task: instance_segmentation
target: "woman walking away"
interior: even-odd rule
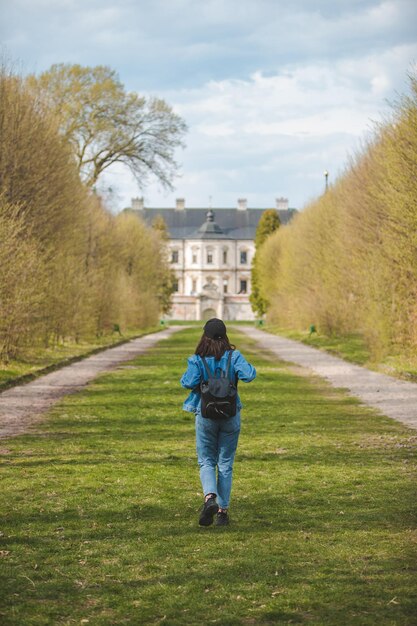
[[[200,477],[205,498],[199,520],[200,526],[210,526],[216,515],[216,525],[223,526],[229,523],[228,511],[232,484],[233,465],[240,429],[240,410],[242,406],[236,389],[237,381],[250,382],[256,377],[256,370],[229,341],[226,332],[226,326],[222,320],[213,317],[205,324],[203,334],[196,348],[194,355],[188,358],[188,367],[181,379],[181,386],[192,390],[183,406],[183,410],[196,413],[196,443]]]

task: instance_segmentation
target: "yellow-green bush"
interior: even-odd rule
[[[354,159],[339,180],[322,196],[305,208],[290,225],[274,233],[262,247],[259,260],[261,291],[270,302],[268,317],[271,322],[302,329],[314,322],[323,332],[343,334],[354,330],[363,332],[375,357],[396,349],[405,352],[415,350],[417,343],[417,78],[410,76],[410,96],[402,98],[395,108],[393,119],[380,128],[364,151]]]
[[[44,265],[37,241],[27,234],[23,218],[19,214],[19,207],[10,205],[0,196],[0,354],[15,356],[20,336],[25,336],[29,329],[36,327],[39,332],[38,322],[42,308],[41,295],[38,285],[44,283]]]
[[[156,322],[160,308],[160,294],[168,273],[163,237],[131,215],[115,217],[104,208],[100,200],[82,184],[71,151],[59,132],[53,115],[27,89],[23,81],[3,68],[0,73],[0,358],[6,359],[15,356],[26,347],[70,339],[76,340],[110,330],[115,323],[124,328],[142,328]]]

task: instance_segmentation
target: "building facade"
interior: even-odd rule
[[[170,261],[176,277],[175,291],[172,297],[173,306],[169,318],[189,321],[210,319],[215,316],[225,320],[253,320],[254,316],[249,301],[251,286],[251,266],[255,248],[254,241],[258,222],[264,210],[248,208],[245,198],[238,200],[237,208],[231,209],[192,208],[186,210],[184,198],[177,200],[175,209],[155,209],[145,208],[142,199],[132,199],[132,209],[150,225],[158,216],[163,218],[168,228]],[[276,208],[282,225],[288,223],[297,210],[288,208],[288,201],[284,198],[276,199]]]

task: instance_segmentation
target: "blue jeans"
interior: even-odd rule
[[[238,412],[234,417],[222,420],[213,420],[203,417],[197,412],[196,417],[196,444],[200,476],[204,494],[213,493],[217,494],[217,500],[220,508],[228,508],[232,484],[233,464],[240,431],[240,413]]]

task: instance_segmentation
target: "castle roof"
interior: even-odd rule
[[[209,209],[206,214],[206,220],[200,227],[196,233],[192,233],[189,238],[206,239],[218,239],[229,238],[223,231],[219,225],[214,219],[214,213],[212,209]]]
[[[146,223],[151,224],[157,216],[163,217],[171,239],[221,239],[244,240],[254,240],[259,219],[266,208],[248,208],[244,210],[233,208],[218,208],[214,211],[206,208],[184,208],[180,209],[170,208],[145,208],[138,210],[130,210],[142,217]],[[281,224],[285,225],[289,222],[297,211],[290,208],[288,209],[276,209],[280,219]]]

